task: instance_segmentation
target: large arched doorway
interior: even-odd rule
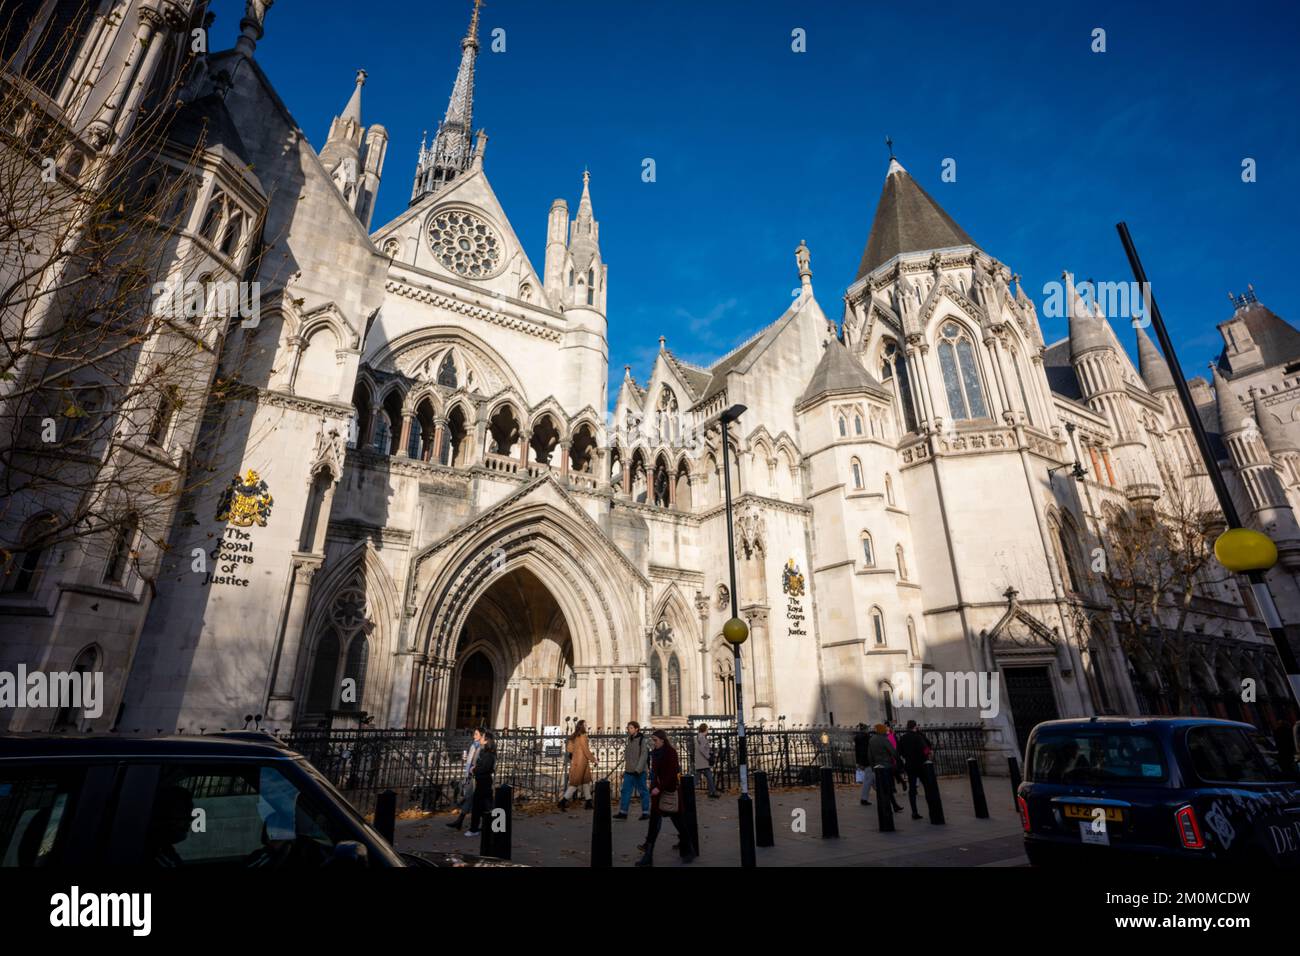
[[[567,620],[554,595],[530,569],[522,568],[500,572],[471,608],[457,644],[454,689],[449,717],[456,728],[483,726],[497,729],[527,727],[536,728],[563,723],[564,716],[574,716],[572,641]]]

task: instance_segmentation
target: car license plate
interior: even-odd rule
[[[1064,816],[1069,819],[1079,819],[1091,821],[1096,818],[1096,810],[1104,809],[1104,818],[1109,823],[1118,823],[1123,822],[1123,808],[1114,807],[1098,808],[1088,806],[1068,804],[1064,808]]]
[[[1081,843],[1105,846],[1110,846],[1110,839],[1108,830],[1104,827],[1094,830],[1093,824],[1088,821],[1079,821]]]

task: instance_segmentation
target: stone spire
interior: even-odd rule
[[[251,60],[257,43],[264,35],[264,23],[266,14],[273,5],[275,0],[247,0],[245,7],[245,15],[240,22],[241,34],[236,42],[235,50]]]
[[[1176,388],[1172,374],[1167,363],[1143,328],[1139,326],[1137,330],[1138,345],[1139,373],[1151,392]]]
[[[1091,350],[1113,347],[1105,319],[1098,310],[1089,309],[1086,303],[1079,298],[1076,292],[1073,277],[1068,271],[1061,274],[1064,282],[1071,358],[1076,358]]]
[[[1249,428],[1250,422],[1249,416],[1227,381],[1216,366],[1211,364],[1212,383],[1215,395],[1215,406],[1221,434],[1225,437],[1234,433],[1244,426]]]
[[[438,129],[431,148],[421,148],[411,201],[416,202],[423,196],[437,191],[471,166],[474,154],[472,130],[475,62],[479,48],[478,33],[481,0],[474,0],[474,6],[468,31],[461,44],[462,57],[445,116]]]

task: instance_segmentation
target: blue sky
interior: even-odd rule
[[[1042,312],[1043,286],[1068,268],[1080,279],[1127,281],[1131,276],[1113,224],[1128,221],[1186,371],[1201,372],[1220,347],[1215,325],[1232,314],[1226,294],[1253,284],[1263,303],[1299,323],[1289,277],[1300,212],[1300,13],[1295,3],[927,3],[838,0],[654,0],[489,0],[483,15],[474,122],[490,134],[487,173],[536,269],[542,268],[546,211],[558,195],[576,205],[584,166],[591,169],[593,200],[610,275],[609,320],[612,380],[627,362],[644,382],[661,335],[687,361],[710,362],[780,315],[797,283],[792,250],[804,238],[811,248],[815,290],[827,314],[839,319],[842,293],[855,275],[887,166],[886,134],[903,164],[986,251],[1017,271]],[[419,139],[445,112],[471,0],[327,4],[282,0],[271,9],[257,57],[315,146],[350,93],[355,68],[368,69],[362,120],[383,123],[392,137],[374,225],[406,208]],[[232,46],[243,3],[216,0],[215,47]],[[506,51],[493,54],[486,43],[495,28],[505,30]],[[1048,342],[1064,334],[1064,320],[1043,320]],[[1096,27],[1106,29],[1106,53],[1090,51]],[[956,160],[956,183],[939,179],[944,159]],[[1257,163],[1257,182],[1242,183],[1242,160]],[[642,160],[656,161],[657,182],[642,182]],[[806,53],[791,51],[794,29],[806,31]]]

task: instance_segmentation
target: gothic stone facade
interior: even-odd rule
[[[732,712],[737,688],[731,649],[720,636],[731,607],[723,472],[732,482],[738,606],[752,633],[742,652],[747,719],[770,725],[917,717],[926,723],[983,722],[991,752],[1013,752],[1026,727],[1041,717],[1147,711],[1161,706],[1161,678],[1135,674],[1084,571],[1112,509],[1159,496],[1172,475],[1204,480],[1167,368],[1141,331],[1136,368],[1107,322],[1068,290],[1070,336],[1050,345],[1016,275],[976,244],[892,159],[858,274],[833,321],[814,294],[809,248],[799,243],[799,296],[753,338],[706,368],[678,360],[664,341],[644,385],[626,371],[608,395],[607,281],[588,175],[573,216],[562,198],[550,205],[542,272],[536,271],[493,192],[485,167],[487,136],[471,131],[479,11],[464,39],[451,101],[433,143],[421,147],[409,208],[377,229],[370,222],[388,145],[382,126],[362,124],[363,72],[321,150],[313,149],[253,56],[267,5],[251,4],[236,48],[207,55],[191,81],[182,124],[208,131],[199,188],[177,241],[203,245],[213,217],[260,219],[274,252],[260,260],[263,312],[255,328],[232,328],[221,354],[240,357],[236,410],[204,434],[179,422],[166,441],[172,455],[205,441],[242,476],[253,470],[273,504],[264,522],[220,520],[224,487],[212,487],[165,514],[167,554],[139,545],[138,573],[113,583],[75,547],[33,557],[43,572],[1,597],[0,667],[70,668],[89,659],[109,675],[110,704],[93,728],[194,731],[239,726],[254,712],[273,728],[368,719],[377,727],[551,726],[579,716],[598,728]],[[1300,474],[1300,334],[1251,298],[1236,303],[1212,382],[1193,382],[1250,519],[1282,541],[1284,560],[1273,576],[1284,619],[1300,621],[1294,505]],[[1192,618],[1200,708],[1230,713],[1239,677],[1256,676],[1264,704],[1286,696],[1265,632],[1232,580],[1205,583]],[[134,58],[129,41],[142,29],[178,44],[201,4],[102,3],[70,82],[122,83],[170,61]],[[910,672],[999,674],[1001,708],[910,706],[894,683]],[[242,276],[246,244],[210,244],[212,270]],[[46,728],[63,716],[33,710],[0,716],[16,729]],[[743,403],[725,470],[718,413]],[[66,96],[49,104],[58,120],[83,130],[88,115]],[[214,556],[208,575],[190,570],[194,548]],[[1088,474],[1077,481],[1061,468],[1079,460]]]

